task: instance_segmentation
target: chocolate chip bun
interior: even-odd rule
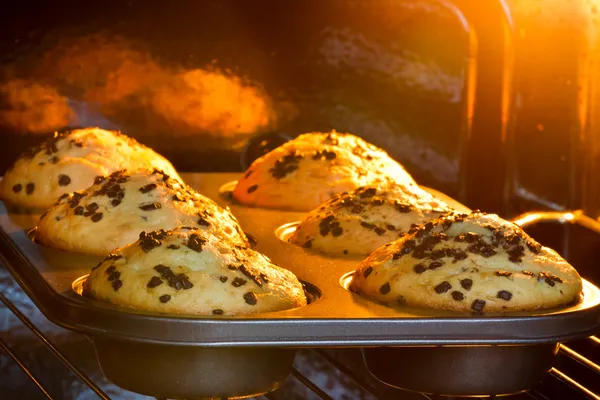
[[[360,187],[353,191],[336,195],[308,214],[300,224],[290,238],[291,243],[333,255],[349,254],[356,255],[368,255],[378,248],[403,236],[413,226],[425,223],[438,217],[442,214],[451,211],[447,205],[415,185],[405,186],[387,182],[382,184]]]
[[[84,191],[63,195],[55,206],[46,211],[39,220],[35,233],[35,240],[40,243],[52,247],[65,250],[100,255],[107,255],[113,250],[137,240],[140,232],[161,229],[172,229],[178,226],[197,226],[237,245],[247,245],[247,239],[234,216],[211,200],[199,194],[179,181],[160,171],[138,170],[134,172],[118,171],[107,177],[96,177],[94,185]]]
[[[334,131],[330,133],[309,133],[301,135],[277,148],[258,159],[252,164],[234,189],[233,196],[238,202],[252,206],[300,211],[309,211],[338,193],[353,190],[364,185],[391,180],[403,185],[414,184],[413,180],[403,167],[382,150],[353,135]]]
[[[121,169],[133,170],[143,168],[161,170],[175,178],[180,179],[174,167],[162,156],[121,133],[97,128],[78,129],[63,133],[58,133],[40,145],[22,154],[7,172],[0,183],[3,200],[15,205],[31,209],[45,209],[51,207],[61,195],[85,189],[92,185],[96,176],[104,176]]]
[[[541,309],[562,306],[578,301],[582,291],[582,281],[576,270],[553,250],[542,246],[526,234],[519,227],[492,214],[474,212],[469,215],[450,213],[424,225],[412,229],[409,234],[398,240],[378,249],[359,265],[353,276],[350,289],[359,294],[389,304],[405,304],[413,306],[459,311],[500,312]]]
[[[195,228],[182,227],[169,231],[142,232],[138,241],[116,251],[93,269],[84,286],[84,294],[97,299],[126,307],[162,313],[206,315],[239,315],[284,310],[303,306],[307,304],[302,285],[292,273],[271,263],[267,257],[244,246],[239,246],[220,239],[206,231]]]

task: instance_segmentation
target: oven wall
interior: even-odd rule
[[[183,171],[240,171],[239,154],[250,138],[273,132],[294,136],[303,132],[334,129],[355,133],[383,148],[407,167],[419,182],[461,199],[467,145],[469,66],[473,59],[470,29],[457,11],[437,0],[227,1],[104,1],[42,3],[27,1],[16,2],[0,16],[0,140],[0,171],[4,171],[17,154],[49,132],[69,126],[95,125],[121,130],[162,153]],[[534,208],[585,208],[596,216],[600,197],[595,191],[595,138],[592,114],[595,50],[594,0],[569,1],[576,11],[563,10],[557,1],[519,0],[507,0],[514,26],[514,88],[505,137],[499,138],[497,130],[478,130],[479,140],[505,142],[506,152],[485,151],[480,166],[483,178],[470,183],[469,205],[478,208],[490,186],[505,185],[509,191],[498,212],[511,215]],[[484,179],[487,171],[504,162],[509,166],[501,181]],[[471,14],[470,19],[490,17]]]

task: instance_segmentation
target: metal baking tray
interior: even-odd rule
[[[167,316],[120,308],[78,295],[83,277],[100,261],[99,257],[64,252],[39,245],[30,240],[27,233],[35,223],[37,215],[16,213],[0,202],[0,253],[7,268],[48,319],[63,327],[87,334],[95,344],[99,361],[107,378],[126,389],[157,397],[178,398],[201,397],[239,397],[255,395],[275,389],[287,377],[297,347],[364,347],[364,359],[371,372],[386,383],[411,390],[440,394],[457,395],[505,394],[527,389],[535,385],[552,366],[558,343],[595,334],[600,331],[600,290],[588,281],[584,281],[584,296],[581,302],[565,309],[499,314],[473,314],[411,308],[389,308],[358,296],[345,289],[344,280],[360,261],[355,258],[331,258],[288,243],[277,237],[292,223],[301,219],[305,213],[261,209],[237,205],[228,194],[231,183],[241,174],[205,173],[181,175],[188,184],[224,206],[229,206],[244,229],[256,239],[256,249],[266,254],[276,263],[291,270],[303,281],[312,301],[308,306],[293,310],[237,317]],[[415,366],[418,360],[436,373],[423,376]],[[431,190],[432,194],[460,209],[466,208],[438,192]],[[519,377],[505,373],[518,369]]]

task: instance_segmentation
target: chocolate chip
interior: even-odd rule
[[[502,290],[497,293],[496,297],[503,300],[508,301],[512,299],[512,293],[505,290]]]
[[[433,270],[439,269],[443,264],[443,262],[439,261],[434,261],[432,262],[431,262],[428,268],[428,269]]]
[[[122,287],[122,281],[118,279],[114,280],[111,283],[112,288],[116,291],[118,291],[119,288]]]
[[[196,234],[191,234],[187,242],[185,246],[197,252],[201,252],[202,251],[202,247],[207,241],[198,235]]]
[[[300,153],[300,152],[296,151],[287,154],[281,158],[276,161],[274,167],[268,170],[275,179],[281,179],[285,177],[299,168],[298,162],[305,157]]]
[[[248,282],[246,280],[238,277],[235,277],[231,283],[231,285],[235,287],[239,287],[244,285]]]
[[[74,210],[74,214],[77,215],[83,215],[84,213],[84,207],[80,206],[77,206]]]
[[[469,243],[474,243],[479,240],[479,235],[475,234],[477,233],[467,232],[464,236],[466,242]]]
[[[396,210],[399,212],[403,213],[407,213],[411,211],[411,206],[407,204],[403,204],[396,201],[394,205]]]
[[[168,282],[169,286],[174,288],[177,290],[185,289],[183,290],[191,289],[194,285],[189,281],[189,277],[187,275],[183,274],[174,275],[171,270],[171,272],[168,277]]]
[[[97,203],[93,202],[92,202],[85,207],[87,211],[92,212],[96,211],[99,207]]]
[[[59,174],[58,180],[59,186],[67,186],[71,183],[71,179],[69,176],[61,174],[60,176]]]
[[[310,239],[306,241],[302,246],[304,248],[311,248],[312,246],[312,239]]]
[[[533,272],[525,270],[524,270],[520,272],[523,272],[521,273],[528,276],[532,276],[532,277],[536,275]]]
[[[100,221],[103,217],[103,213],[97,213],[91,216],[91,220],[92,222],[96,222]]]
[[[413,267],[413,271],[418,274],[420,274],[424,273],[427,269],[428,268],[424,265],[420,263],[418,264],[417,264]]]
[[[434,289],[436,293],[441,294],[446,292],[452,288],[451,284],[449,282],[445,281],[443,281],[443,282],[437,285]]]
[[[198,222],[197,220],[198,225],[203,226],[209,227],[211,225],[209,221],[203,217],[201,216],[199,216]]]
[[[481,312],[484,308],[486,304],[486,301],[484,300],[477,299],[472,302],[471,309],[472,309],[478,312]]]
[[[155,189],[158,186],[154,183],[150,183],[140,188],[139,191],[144,194],[149,192]]]
[[[363,273],[363,277],[366,278],[372,273],[373,269],[373,268],[374,267],[370,266],[365,269],[364,269]]]
[[[223,315],[224,313],[225,312],[221,309],[213,309],[212,312],[213,315]]]
[[[159,277],[155,276],[153,276],[150,280],[147,285],[148,288],[154,288],[162,284],[163,282]]]
[[[120,278],[121,274],[119,271],[113,271],[108,277],[108,281],[112,281]]]
[[[372,197],[376,195],[377,189],[375,188],[369,188],[360,193],[360,195],[361,198],[365,198]]]
[[[34,183],[28,183],[26,186],[26,194],[29,195],[33,193],[35,188],[35,187]]]
[[[224,276],[220,276],[219,279],[222,283],[223,283],[227,282],[228,278],[229,277]]]
[[[458,291],[452,291],[451,294],[452,298],[457,301],[461,301],[464,300],[464,294]]]
[[[161,303],[165,303],[169,301],[171,298],[171,296],[167,294],[160,296],[159,299]]]
[[[436,260],[440,259],[446,256],[446,251],[442,249],[438,249],[438,250],[433,251],[430,256],[431,259]]]
[[[96,176],[94,180],[94,184],[98,185],[99,184],[103,183],[105,180],[106,179],[102,176]]]
[[[257,299],[256,295],[252,292],[248,292],[244,294],[243,297],[246,303],[250,305],[254,305],[257,303]]]
[[[111,274],[115,271],[116,267],[113,265],[110,266],[105,270],[106,274],[110,275]]]
[[[349,252],[346,248],[344,251],[343,249],[343,254],[347,255],[348,253],[349,255]]]
[[[377,235],[382,236],[384,233],[385,235],[386,229],[380,227],[376,227],[374,230],[374,231]]]
[[[13,192],[18,193],[22,190],[22,185],[20,184],[15,184],[12,188]]]
[[[169,249],[175,250],[180,248],[180,246],[179,245],[171,244],[166,247]]]
[[[512,273],[507,271],[499,270],[495,272],[495,274],[496,276],[505,277],[509,278],[508,277],[512,276]]]
[[[384,295],[390,292],[391,290],[390,284],[389,283],[385,283],[379,288],[379,292],[383,295]]]
[[[343,234],[343,230],[341,227],[337,226],[331,229],[331,233],[333,237],[338,237],[342,235]]]
[[[468,291],[471,290],[473,283],[472,279],[466,278],[459,281],[462,288]]]
[[[531,251],[536,254],[540,253],[542,249],[542,247],[539,243],[531,241],[527,241],[526,245],[530,250]]]
[[[114,199],[111,201],[111,205],[114,207],[116,207],[120,205],[121,204],[121,200],[115,199]]]
[[[162,244],[161,240],[167,237],[167,232],[163,229],[149,233],[141,232],[139,236],[139,244],[141,248],[144,252],[148,252],[154,248],[159,246]]]
[[[542,281],[542,280],[550,286],[553,287],[555,286],[555,282],[561,283],[564,281],[558,277],[550,273],[546,272],[540,272],[539,274],[538,281]]]
[[[54,156],[50,158],[49,161],[52,164],[57,164],[59,162],[59,158],[56,156]]]
[[[395,231],[396,229],[396,227],[392,225],[388,224],[387,226],[386,224],[386,228],[391,231]]]
[[[371,223],[369,223],[365,221],[361,221],[360,223],[362,227],[366,228],[367,229],[374,229],[375,227],[375,225]]]
[[[254,184],[256,185],[251,185],[253,186],[248,187],[247,192],[248,194],[252,193],[256,191],[258,187],[258,185]]]
[[[157,202],[153,203],[147,203],[139,205],[139,209],[143,210],[144,211],[150,211],[157,210],[162,208],[162,204]]]

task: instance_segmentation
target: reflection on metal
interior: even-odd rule
[[[24,325],[31,330],[50,351],[67,367],[74,373],[92,390],[97,394],[100,399],[107,400],[111,400],[90,378],[77,367],[64,355],[56,347],[30,320],[1,293],[0,294],[0,300]],[[29,377],[37,384],[34,378],[31,376]],[[45,393],[42,387],[39,388]]]
[[[293,368],[291,375],[295,378],[311,390],[311,391],[322,399],[327,400],[333,400],[333,398],[331,397],[303,375],[297,369]]]
[[[512,222],[522,227],[524,227],[533,223],[544,221],[557,221],[563,223],[571,222],[575,220],[587,220],[588,223],[594,223],[594,221],[588,217],[584,216],[582,210],[575,210],[577,211],[563,212],[534,212],[523,214],[512,219]]]
[[[20,359],[0,337],[0,347],[19,367],[35,385],[44,395],[47,399],[54,399],[45,389],[34,375]]]
[[[600,366],[599,366],[590,360],[563,344],[562,343],[559,350],[564,352],[570,357],[581,364],[590,369],[594,371],[595,373],[600,374]]]
[[[556,368],[552,368],[549,374],[551,374],[570,386],[589,397],[591,399],[600,400],[600,396],[599,396],[591,391]]]

